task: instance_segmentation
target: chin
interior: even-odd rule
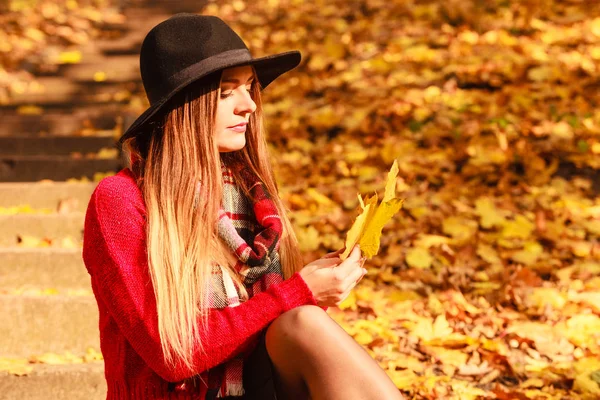
[[[245,139],[238,143],[228,143],[224,145],[219,145],[219,152],[231,152],[238,151],[244,148],[246,144],[246,143]]]

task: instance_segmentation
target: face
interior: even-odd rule
[[[251,97],[250,92],[251,85],[255,77],[251,66],[242,66],[224,70],[222,74],[220,85],[220,95],[218,100],[215,127],[215,134],[219,151],[222,152],[230,152],[242,149],[246,143],[246,129],[250,116],[256,109],[256,105]]]

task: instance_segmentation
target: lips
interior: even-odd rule
[[[245,132],[247,124],[247,122],[245,122],[229,127],[227,128],[230,129],[231,129],[237,132]]]

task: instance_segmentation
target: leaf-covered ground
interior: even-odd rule
[[[274,0],[263,2],[221,2],[206,9],[232,23],[257,55],[299,48],[303,54],[303,65],[265,91],[265,106],[278,176],[307,260],[342,246],[345,235],[357,213],[357,193],[383,192],[385,173],[395,159],[401,165],[397,189],[405,200],[403,210],[385,227],[380,254],[369,261],[369,273],[339,311],[330,314],[376,358],[408,398],[445,399],[591,399],[600,398],[600,146],[600,113],[597,109],[600,71],[600,6],[595,2],[526,1],[313,1]]]
[[[406,0],[274,0],[250,2],[228,0],[211,3],[204,12],[219,15],[234,26],[257,56],[298,48],[304,54],[301,66],[265,91],[264,107],[279,182],[307,261],[342,247],[346,233],[357,214],[357,195],[383,191],[385,174],[395,159],[399,162],[398,195],[405,200],[402,211],[384,228],[380,253],[368,262],[369,273],[340,309],[329,313],[371,353],[409,399],[600,399],[600,113],[597,109],[600,72],[600,4],[594,1]],[[139,108],[141,93],[131,99]]]

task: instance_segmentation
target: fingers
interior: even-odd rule
[[[367,271],[367,270],[363,268],[359,268],[353,273],[352,277],[348,277],[356,280],[351,282],[344,292],[340,295],[339,300],[339,301],[335,303],[337,307],[338,306],[348,297],[351,292],[362,278],[366,275]],[[355,275],[358,274],[358,276]]]
[[[342,254],[345,249],[345,248],[341,249],[340,249],[334,252],[329,253],[327,254],[323,257],[321,258],[336,258],[341,254]]]
[[[351,290],[356,284],[364,275],[366,272],[365,268],[359,267],[361,268],[357,268],[354,270],[352,272],[348,277],[347,283],[348,285],[348,289],[346,290]]]
[[[362,270],[363,272],[359,279],[355,282],[355,285],[357,285],[367,273],[367,269],[363,268]]]
[[[356,285],[356,281],[352,281],[348,287],[346,289],[341,295],[338,305],[347,298]],[[362,272],[361,273],[362,275]],[[359,276],[360,278],[360,275]]]

